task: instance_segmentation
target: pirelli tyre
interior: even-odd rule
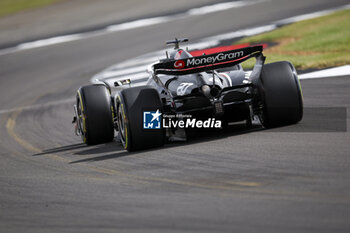
[[[118,129],[119,137],[124,148],[129,151],[133,151],[162,146],[164,145],[165,137],[164,129],[162,127],[155,129],[144,129],[144,113],[156,112],[161,113],[162,109],[162,104],[158,93],[154,88],[147,86],[143,86],[141,87],[136,87],[124,89],[116,96],[117,116]],[[160,125],[161,123],[161,118],[158,118]]]
[[[298,123],[302,119],[303,113],[303,102],[301,86],[294,67],[291,63],[284,61],[272,63],[263,66],[259,84],[259,89],[261,97],[263,109],[260,119],[263,126],[268,128]]]
[[[77,109],[79,118],[78,123],[81,130],[82,138],[86,144],[91,145],[109,142],[113,140],[114,136],[113,111],[112,107],[110,94],[107,88],[103,85],[87,85],[89,86],[84,86],[79,89],[77,95]]]

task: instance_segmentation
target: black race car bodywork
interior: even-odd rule
[[[179,48],[179,42],[187,42],[187,39],[177,40],[166,42],[175,45],[175,49],[162,60],[150,66],[148,70],[150,76],[146,85],[133,87],[128,78],[116,81],[113,87],[101,80],[101,84],[96,84],[82,87],[78,90],[74,121],[77,134],[82,136],[83,141],[88,144],[105,143],[114,139],[114,131],[118,132],[118,137],[126,150],[131,151],[153,147],[162,146],[167,139],[171,139],[180,128],[178,124],[166,124],[186,118],[210,120],[215,123],[220,122],[219,127],[225,128],[229,122],[246,121],[247,128],[251,126],[252,117],[257,116],[264,127],[272,127],[297,123],[302,119],[303,109],[301,87],[295,69],[291,63],[283,61],[264,65],[265,59],[262,52],[263,46],[254,46],[194,57],[187,51]],[[252,71],[248,73],[243,70],[240,63],[251,58],[255,58],[256,62]],[[152,113],[151,123],[156,117],[160,125],[149,128],[145,124],[145,113]],[[195,121],[190,121],[189,126],[196,126]],[[163,120],[159,120],[159,116],[163,116]],[[165,118],[171,115],[171,119]]]

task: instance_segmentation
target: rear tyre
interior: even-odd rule
[[[135,151],[155,147],[159,147],[164,145],[165,137],[164,129],[144,129],[143,120],[144,111],[152,111],[156,112],[158,109],[161,114],[162,108],[162,104],[158,92],[154,88],[146,86],[135,87],[122,90],[116,97],[117,112],[119,136],[125,149],[129,151]]]
[[[261,96],[263,109],[262,113],[260,117],[262,125],[267,128],[280,126],[297,123],[302,119],[303,113],[303,103],[301,87],[294,67],[291,63],[284,61],[267,64],[263,66],[259,84],[259,91]]]
[[[90,85],[79,88],[77,95],[77,107],[80,127],[84,143],[91,145],[105,143],[112,141],[114,137],[114,133],[113,114],[110,94],[107,88],[103,85]]]

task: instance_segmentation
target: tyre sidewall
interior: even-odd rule
[[[301,87],[295,70],[292,64],[285,61],[273,63],[264,65],[261,75],[259,84],[258,84],[262,102],[263,103],[262,124],[267,128],[284,125],[296,123],[302,119],[303,110]]]

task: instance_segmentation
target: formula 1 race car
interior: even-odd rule
[[[303,117],[303,103],[301,87],[294,66],[286,61],[264,64],[263,47],[258,45],[201,56],[193,56],[186,50],[180,48],[178,44],[189,41],[185,39],[176,39],[166,43],[175,46],[174,50],[166,54],[166,58],[149,66],[149,78],[146,84],[142,86],[133,85],[129,78],[116,81],[113,86],[101,80],[101,84],[96,84],[80,87],[77,93],[77,101],[75,107],[75,116],[73,120],[77,135],[81,136],[84,142],[89,145],[109,142],[113,140],[116,132],[118,138],[126,150],[132,151],[161,146],[179,130],[183,130],[187,128],[225,128],[229,123],[243,121],[250,127],[253,117],[258,117],[262,126],[268,128],[298,123]],[[248,73],[243,70],[240,63],[252,57],[256,58],[256,62],[252,71]]]

